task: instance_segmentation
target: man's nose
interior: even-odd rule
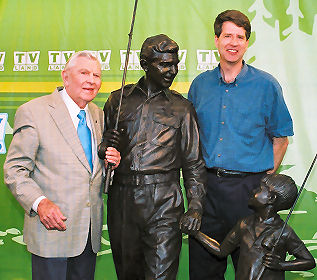
[[[92,83],[92,85],[95,81],[93,74],[89,74],[87,78],[87,82]]]
[[[233,38],[231,40],[231,44],[233,45],[237,45],[238,43],[238,38],[233,36]]]

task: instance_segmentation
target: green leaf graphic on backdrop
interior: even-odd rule
[[[296,165],[280,165],[280,166],[277,171],[277,173],[282,173],[284,171],[288,170]]]
[[[275,21],[279,21],[280,32],[280,36],[281,40],[285,40],[289,34],[290,34],[291,30],[287,30],[293,26],[298,26],[299,30],[300,30],[312,36],[314,21],[314,19],[317,13],[317,8],[312,4],[312,0],[279,0],[278,2],[274,0],[264,0],[264,5],[267,9],[273,15],[270,17],[264,17],[264,21],[271,25],[271,26],[275,26]]]

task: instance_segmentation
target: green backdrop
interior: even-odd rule
[[[52,92],[57,85],[61,85],[60,70],[71,53],[83,49],[94,51],[102,63],[102,72],[103,84],[100,93],[95,100],[96,104],[102,107],[110,91],[120,87],[122,76],[122,64],[124,60],[133,8],[134,0],[0,0],[0,169],[0,279],[11,280],[16,279],[31,279],[30,256],[23,241],[23,209],[15,200],[3,182],[3,172],[2,168],[11,139],[15,112],[18,106],[33,98]],[[294,121],[295,136],[290,139],[290,144],[280,171],[293,177],[300,186],[316,151],[317,135],[316,129],[317,105],[316,91],[317,87],[316,72],[317,58],[315,51],[317,44],[317,0],[139,0],[127,77],[128,82],[134,82],[142,75],[138,57],[140,46],[146,37],[160,33],[164,33],[177,41],[180,47],[180,70],[173,87],[185,95],[193,78],[206,69],[211,69],[217,65],[219,57],[214,45],[212,25],[217,14],[226,9],[239,9],[250,17],[253,30],[248,51],[245,58],[247,62],[274,75],[282,85],[285,99]],[[307,182],[305,189],[290,223],[315,257],[317,257],[317,222],[316,215],[317,172],[315,168]],[[96,279],[116,279],[113,265],[106,224],[103,231],[102,248],[97,257]],[[184,236],[178,279],[188,279],[188,255],[187,236]],[[317,279],[317,269],[306,272],[287,272],[286,279]],[[229,265],[226,279],[234,279],[232,269]],[[287,214],[281,213],[284,218]]]

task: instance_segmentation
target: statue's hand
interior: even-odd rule
[[[185,213],[184,213],[180,220],[180,227],[181,231],[190,235],[196,235],[198,232],[200,228],[201,224],[201,220],[202,216],[199,211],[191,209],[190,209]]]
[[[104,132],[103,138],[103,142],[99,144],[98,149],[98,155],[100,159],[105,159],[106,155],[106,152],[108,147],[112,147],[119,151],[120,141],[120,132],[114,129],[109,129]]]
[[[275,242],[276,242],[276,238],[274,234],[274,233],[270,235],[265,237],[262,241],[261,244],[266,250],[271,251],[274,246]]]
[[[263,265],[268,268],[275,270],[282,270],[281,259],[281,257],[277,255],[271,253],[267,253],[263,258]]]

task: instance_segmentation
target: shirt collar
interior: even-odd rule
[[[135,89],[136,88],[145,95],[147,96],[147,93],[144,91],[143,86],[145,78],[144,76],[140,78],[138,82],[133,85],[127,92],[125,95],[127,96],[131,95],[131,94]],[[164,89],[151,96],[153,97],[157,95],[162,93],[169,101],[170,99],[170,95],[171,93],[169,89]]]
[[[237,76],[234,81],[229,84],[238,84],[242,82],[248,70],[248,66],[243,59],[242,64],[243,64],[242,68],[240,72]],[[218,78],[220,83],[226,83],[223,80],[221,73],[221,69],[220,64],[219,62],[217,69],[218,69],[217,74]]]
[[[66,106],[72,118],[78,117],[77,116],[81,109],[82,110],[73,100],[68,94],[65,88],[62,89],[64,90],[59,91]],[[85,110],[87,116],[88,112],[88,103],[83,110]]]
[[[266,224],[267,225],[279,225],[284,222],[283,221],[278,214],[276,214],[271,217],[270,218],[260,222],[260,217],[256,214],[255,213],[256,220],[257,222]]]

